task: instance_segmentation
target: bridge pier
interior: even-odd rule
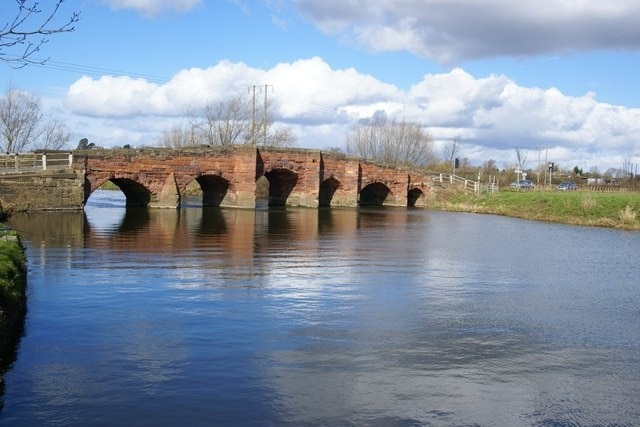
[[[149,207],[154,208],[170,208],[177,209],[180,205],[180,196],[176,181],[175,174],[171,172],[167,177],[159,193],[155,199],[150,200]]]

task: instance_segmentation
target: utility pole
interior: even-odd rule
[[[254,85],[248,90],[252,91],[252,115],[251,124],[250,137],[251,145],[255,145],[255,124],[256,102],[256,97],[255,99],[256,91],[256,85]]]
[[[541,149],[543,149],[547,150],[551,147],[547,145],[537,145],[538,153],[538,157],[537,178],[537,182],[539,185],[540,181],[540,176],[541,162],[540,164]],[[547,164],[547,153],[545,153],[545,164]],[[545,184],[546,182],[546,172],[545,174]]]
[[[265,84],[263,88],[261,86],[260,91],[264,90],[264,102],[262,122],[263,140],[263,145],[266,145],[267,137],[267,121],[268,99],[268,90],[270,86],[273,93],[273,85]],[[255,136],[256,130],[256,91],[259,86],[253,85],[250,87],[250,91],[252,94],[252,111],[251,134],[251,144],[254,145],[256,144],[256,140]]]
[[[545,165],[548,165],[548,149],[551,147],[549,146],[543,146],[545,149]],[[546,183],[546,171],[545,173],[545,185]],[[549,181],[549,185],[551,182],[551,178]]]
[[[273,86],[271,85],[265,84],[264,87],[264,100],[263,121],[263,145],[266,145],[267,137],[267,110],[268,106],[267,95],[269,86],[271,86],[272,92],[273,90]]]

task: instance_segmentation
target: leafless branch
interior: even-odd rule
[[[432,159],[432,140],[429,134],[417,124],[405,121],[389,121],[384,117],[376,117],[359,125],[347,137],[347,153],[364,159],[393,165],[426,166]]]
[[[29,64],[43,64],[47,59],[36,59],[34,55],[38,53],[43,45],[47,43],[51,35],[75,31],[75,24],[80,20],[80,12],[73,12],[69,19],[60,23],[55,23],[55,18],[65,0],[57,0],[50,12],[45,12],[39,7],[40,2],[27,0],[15,0],[17,8],[14,18],[0,26],[0,59],[16,68],[21,68]]]

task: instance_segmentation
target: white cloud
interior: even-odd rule
[[[152,142],[152,138],[143,134],[167,129],[190,108],[199,108],[209,101],[241,95],[251,97],[251,87],[256,84],[258,106],[263,101],[265,83],[268,97],[277,105],[277,119],[294,126],[300,146],[312,148],[343,145],[346,133],[358,119],[370,117],[377,111],[385,111],[389,117],[409,120],[423,124],[438,141],[458,136],[478,163],[484,161],[480,153],[510,152],[517,148],[534,151],[538,145],[551,145],[564,160],[571,162],[580,154],[594,159],[598,156],[627,156],[640,152],[640,110],[597,102],[594,92],[577,97],[565,95],[555,88],[546,89],[522,87],[501,74],[477,78],[460,68],[441,74],[429,74],[406,91],[359,72],[353,68],[334,70],[319,57],[279,64],[268,70],[255,69],[243,64],[224,61],[206,69],[194,68],[181,71],[165,83],[151,82],[141,78],[104,76],[97,79],[82,77],[69,88],[65,103],[73,113],[103,120],[112,119],[111,128],[118,125],[141,134],[136,140]],[[131,116],[147,123],[145,129],[131,129]]]
[[[362,74],[353,68],[334,70],[318,56],[307,60],[299,60],[292,63],[282,63],[267,71],[264,77],[273,87],[274,96],[278,103],[280,112],[284,118],[293,120],[300,119],[305,120],[328,122],[339,120],[347,120],[360,117],[351,115],[347,118],[341,113],[348,113],[344,106],[356,107],[361,106],[366,110],[370,105],[383,101],[402,99],[402,94],[394,85],[383,83],[371,76]]]
[[[147,16],[154,16],[165,11],[186,12],[201,4],[201,0],[103,0],[103,2],[109,5],[113,9],[130,9],[135,10]]]
[[[522,56],[605,49],[622,50],[640,50],[640,3],[636,1],[618,2],[604,2],[600,0],[567,1],[545,0],[522,2],[498,0],[462,0],[454,2],[435,0],[379,0],[375,2],[360,0],[294,0],[295,4],[302,15],[326,33],[346,37],[374,51],[407,51],[445,63],[453,63],[473,59],[506,56]]]

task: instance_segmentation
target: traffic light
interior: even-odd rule
[[[459,168],[460,164],[459,158],[455,158],[454,165],[454,167],[455,169]]]

